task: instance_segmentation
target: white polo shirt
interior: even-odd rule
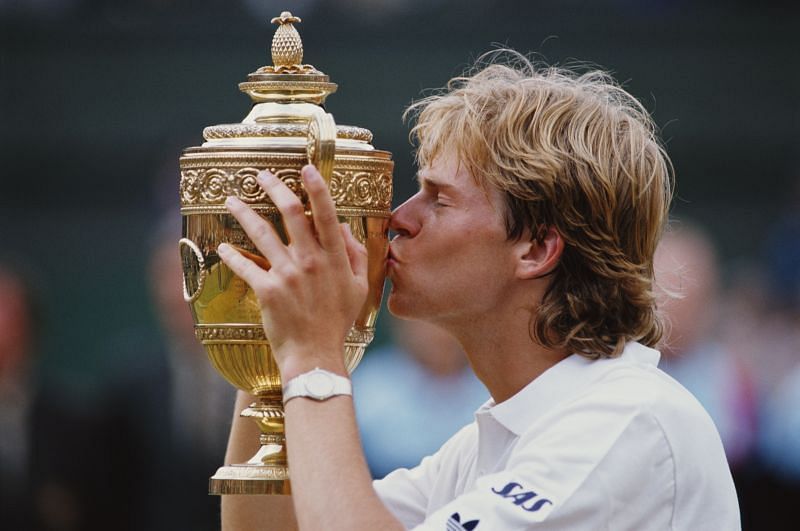
[[[407,528],[417,531],[585,530],[660,530],[723,531],[741,529],[736,493],[719,436],[709,416],[691,394],[657,367],[659,352],[636,343],[629,343],[619,358],[592,361],[574,354],[543,373],[509,400],[496,404],[490,400],[476,412],[476,421],[458,432],[438,451],[412,470],[400,469],[373,484],[381,499]]]

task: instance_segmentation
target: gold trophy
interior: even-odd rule
[[[285,242],[286,238],[279,213],[255,180],[258,170],[268,169],[290,187],[308,206],[299,171],[306,163],[313,163],[327,181],[341,222],[348,222],[354,235],[367,247],[369,270],[369,295],[358,318],[345,340],[345,360],[348,371],[355,369],[372,338],[384,284],[388,225],[391,205],[393,164],[390,153],[373,148],[371,132],[363,128],[337,125],[323,107],[326,98],[338,88],[324,73],[303,62],[302,40],[293,25],[301,20],[286,11],[271,21],[279,25],[272,42],[273,65],[258,68],[238,87],[252,98],[253,107],[241,123],[210,126],[203,131],[204,144],[185,149],[180,159],[180,188],[183,229],[179,244],[183,267],[184,295],[195,320],[195,331],[216,370],[232,385],[255,396],[257,401],[240,413],[255,420],[260,429],[260,450],[246,463],[220,467],[209,483],[210,494],[289,494],[291,490],[287,465],[281,379],[261,324],[259,307],[251,288],[222,263],[215,250],[221,242],[231,243],[267,269],[269,265],[224,206],[225,198],[234,194],[275,225]]]

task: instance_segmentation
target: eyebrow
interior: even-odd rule
[[[417,173],[416,178],[417,181],[420,186],[425,185],[437,188],[446,190],[455,188],[455,186],[449,183],[442,182],[430,177],[421,175],[420,173]]]

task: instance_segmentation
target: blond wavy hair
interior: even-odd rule
[[[580,73],[557,67],[541,67],[516,52],[502,50],[481,58],[468,74],[452,79],[445,89],[412,104],[405,113],[415,121],[411,133],[419,166],[425,167],[446,150],[454,149],[463,165],[479,184],[503,191],[507,207],[507,231],[509,239],[540,238],[545,228],[554,227],[565,241],[564,252],[541,302],[533,309],[530,327],[531,338],[546,347],[564,349],[594,359],[618,355],[630,339],[655,347],[664,332],[655,301],[653,255],[667,221],[673,186],[672,168],[651,117],[642,104],[602,71],[593,70]]]

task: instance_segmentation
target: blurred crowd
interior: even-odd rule
[[[163,341],[146,338],[107,346],[109,353],[120,354],[121,349],[148,349],[122,359],[141,358],[141,363],[109,367],[102,390],[86,393],[63,382],[37,378],[37,347],[39,335],[46,335],[49,320],[56,318],[48,308],[42,316],[44,290],[30,280],[25,262],[0,259],[0,528],[11,531],[120,529],[131,530],[218,529],[218,501],[206,495],[208,476],[222,463],[235,390],[215,373],[194,336],[192,318],[182,297],[180,260],[175,243],[180,236],[177,215],[154,232],[148,267],[153,304],[163,330]]]

